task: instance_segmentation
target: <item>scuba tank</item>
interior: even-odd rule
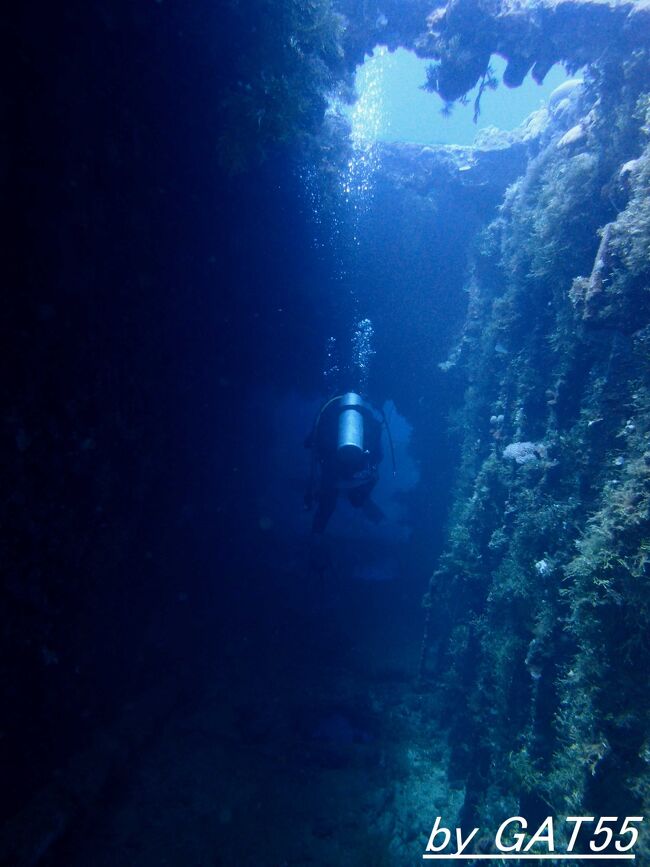
[[[320,409],[312,431],[305,444],[314,447],[314,456],[316,456],[319,446],[321,431],[324,426],[332,432],[327,434],[328,442],[336,443],[335,451],[337,462],[344,476],[350,477],[364,468],[367,458],[367,440],[365,426],[367,418],[373,418],[385,427],[389,442],[393,466],[393,475],[396,475],[394,447],[389,426],[383,410],[376,411],[356,392],[348,392],[331,398]]]
[[[337,458],[343,470],[347,473],[352,473],[362,468],[365,462],[366,454],[364,447],[364,413],[369,412],[362,398],[354,392],[350,392],[341,396],[339,406],[337,450]]]

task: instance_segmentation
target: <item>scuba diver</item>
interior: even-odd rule
[[[311,432],[305,441],[305,447],[312,450],[311,470],[309,483],[305,498],[305,509],[310,510],[316,502],[312,528],[313,533],[322,535],[335,509],[339,493],[344,493],[353,507],[361,508],[372,523],[380,523],[385,517],[381,509],[370,498],[379,477],[378,467],[382,459],[381,437],[382,425],[386,426],[392,453],[393,447],[384,413],[376,410],[357,393],[349,392],[328,400],[320,410]]]

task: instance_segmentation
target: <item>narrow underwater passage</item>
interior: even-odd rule
[[[27,1],[8,20],[16,85],[8,97],[8,292],[2,324],[3,365],[0,650],[0,865],[10,867],[406,865],[456,850],[500,860],[507,845],[541,855],[635,853],[641,865],[650,851],[643,823],[650,797],[649,745],[650,309],[650,29],[646,3],[535,0],[358,4],[356,0],[114,3],[73,1],[61,9]],[[594,816],[573,839],[565,816]],[[478,133],[458,144],[445,137],[461,127]]]

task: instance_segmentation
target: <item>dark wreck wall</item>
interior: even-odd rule
[[[0,438],[2,453],[0,629],[0,764],[3,769],[1,818],[13,813],[135,695],[182,672],[185,685],[200,673],[200,635],[206,609],[213,613],[212,633],[233,600],[238,529],[251,506],[255,483],[251,444],[241,440],[248,393],[268,381],[296,385],[295,357],[301,357],[301,388],[313,388],[320,375],[320,316],[327,316],[327,303],[311,289],[328,279],[311,254],[311,239],[299,211],[299,192],[289,170],[287,151],[317,130],[325,103],[322,90],[343,73],[336,37],[339,20],[327,4],[274,3],[264,41],[251,34],[251,22],[266,16],[264,2],[239,4],[72,2],[61,8],[26,2],[6,13],[12,84],[3,101],[7,123],[2,180],[10,226],[3,237],[8,275],[2,315],[3,393]]]
[[[488,826],[518,812],[532,820],[538,815],[645,815],[648,806],[650,719],[646,674],[650,665],[650,448],[650,232],[649,55],[640,50],[622,62],[602,60],[588,71],[584,85],[552,109],[539,152],[529,163],[524,176],[508,190],[496,220],[481,234],[468,285],[470,300],[463,336],[446,368],[464,394],[456,425],[464,443],[447,544],[426,598],[430,645],[425,679],[440,687],[441,717],[451,719],[454,776],[467,786],[463,819]]]

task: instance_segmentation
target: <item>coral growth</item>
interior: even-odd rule
[[[239,172],[262,161],[279,145],[292,143],[319,130],[327,104],[327,96],[338,87],[351,87],[342,44],[345,27],[344,18],[335,11],[329,0],[318,0],[308,3],[291,0],[270,3],[266,0],[248,0],[231,6],[228,30],[232,38],[233,74],[221,90],[219,104],[222,132],[217,145],[221,165],[231,172]],[[255,39],[251,40],[251,22],[264,22],[255,32]]]
[[[442,686],[441,713],[451,719],[452,739],[467,746],[457,752],[458,769],[468,781],[467,801],[477,821],[490,822],[498,798],[519,790],[521,803],[560,813],[597,814],[614,797],[620,814],[644,814],[650,805],[650,703],[642,674],[650,665],[650,269],[650,151],[647,144],[649,55],[640,50],[621,64],[597,63],[567,110],[553,112],[525,174],[507,193],[497,220],[485,231],[474,261],[467,323],[453,366],[464,371],[467,385],[460,428],[466,431],[448,542],[428,594],[430,650],[429,671]]]

